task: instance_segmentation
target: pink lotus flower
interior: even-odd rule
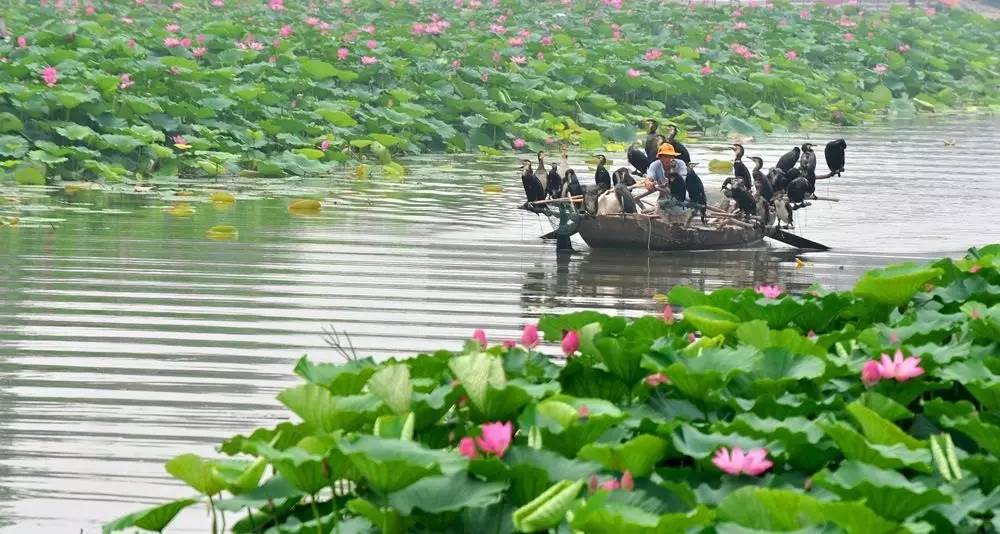
[[[284,10],[284,4],[283,0],[269,0],[269,8],[273,11],[279,11]]]
[[[844,33],[842,37],[845,42],[851,42],[855,39],[853,34],[848,32],[849,33]]]
[[[803,9],[800,13],[800,18],[804,20],[806,20],[810,19],[810,13],[807,9]]]
[[[743,21],[738,21],[734,26],[734,30],[738,31],[747,29],[748,28],[748,24],[747,23]]]
[[[492,59],[494,63],[498,63],[501,61],[502,57],[500,53],[498,52],[494,52],[492,56]]]
[[[476,442],[479,448],[482,452],[492,454],[501,459],[511,444],[513,432],[512,425],[509,421],[505,423],[495,422],[482,425],[482,436],[476,438]]]
[[[910,45],[903,43],[905,44],[900,44],[898,47],[898,51],[901,53],[905,53],[910,50]]]
[[[348,58],[349,54],[349,50],[343,47],[338,49],[337,54],[338,60],[344,60]]]
[[[164,47],[171,48],[179,47],[181,43],[180,39],[173,37],[168,37],[163,40]]]
[[[361,61],[362,65],[373,65],[378,63],[378,59],[376,57],[370,56],[362,56]]]
[[[125,73],[120,76],[120,80],[119,87],[121,89],[126,89],[134,84],[134,83],[129,74]]]
[[[196,58],[200,58],[204,56],[206,52],[206,48],[202,47],[199,47],[192,50],[192,55]]]
[[[320,19],[319,19],[315,17],[306,17],[305,22],[308,26],[313,27],[317,26],[320,22]]]
[[[475,442],[472,437],[464,437],[460,440],[459,447],[459,454],[470,459],[473,459],[477,457],[477,452]]]
[[[579,348],[580,342],[578,333],[573,330],[569,330],[565,335],[562,341],[561,346],[564,354],[568,357],[574,355]]]
[[[612,37],[615,41],[621,40],[622,36],[622,34],[621,30],[615,29],[617,30],[613,30]]]
[[[369,34],[372,35],[375,33],[376,29],[374,25],[370,24],[366,24],[361,27],[361,31]]]
[[[662,318],[666,324],[673,324],[674,320],[674,313],[671,306],[669,304],[666,304],[662,313]]]
[[[786,52],[785,56],[788,60],[793,61],[797,59],[797,54],[794,50],[790,50]]]
[[[971,274],[975,274],[979,272],[982,268],[982,266],[977,264],[972,266],[967,271]]]
[[[488,347],[488,343],[487,338],[485,332],[481,329],[477,329],[473,331],[472,339],[476,341],[480,344],[482,349],[486,349]]]
[[[171,138],[175,145],[186,145],[188,144],[186,140],[182,135],[178,134],[176,134]]]
[[[633,476],[630,470],[626,470],[623,474],[621,478],[621,488],[627,491],[633,491],[635,486]]]
[[[189,48],[191,46],[192,42],[190,38],[186,37],[180,40],[180,45],[185,48]]]
[[[936,12],[935,8],[931,7],[927,7],[924,11],[927,16],[929,17],[934,16]]]
[[[755,289],[756,292],[769,299],[775,299],[779,297],[784,291],[778,286],[774,285],[758,285]]]
[[[179,2],[174,2],[171,6],[172,10],[178,11],[184,8],[184,7],[183,3],[178,1]]]
[[[883,64],[876,64],[873,68],[872,70],[876,73],[880,75],[881,75],[885,74],[888,70],[888,69],[887,65]]]
[[[17,42],[18,48],[22,49],[27,47],[27,41],[26,37],[22,36],[17,37]]]
[[[501,35],[506,33],[507,29],[502,25],[493,23],[489,27],[489,31],[495,34]]]
[[[95,7],[92,5],[88,4],[85,9],[85,14],[88,16],[93,16],[96,12]]]
[[[539,343],[538,328],[536,324],[526,324],[523,329],[521,339],[521,345],[527,348],[535,348]],[[514,148],[523,148],[524,144],[524,140],[519,138],[514,140]]]
[[[215,7],[224,7],[225,3],[224,4],[224,0],[212,0],[211,5]]]
[[[551,46],[554,42],[552,37],[547,35],[543,36],[540,40],[541,44],[545,46]]]
[[[330,141],[326,139],[325,139],[321,141],[318,148],[324,152],[328,151],[331,145]]]
[[[589,408],[585,405],[581,405],[578,409],[578,414],[579,418],[584,419],[588,418],[590,414]]]
[[[165,26],[165,30],[169,33],[178,33],[181,29],[181,27],[177,24],[173,24],[173,23]]]
[[[457,71],[461,66],[461,61],[456,59],[452,61],[451,66],[453,70]]]
[[[707,62],[701,69],[700,72],[703,75],[709,75],[713,73],[713,69],[711,67]]]
[[[663,54],[661,50],[653,48],[647,51],[643,56],[645,60],[651,61],[659,59]]]
[[[601,484],[600,488],[607,491],[612,491],[620,488],[619,482],[613,478],[608,480]]]
[[[512,340],[504,340],[502,343],[502,347],[509,350],[510,349],[515,348],[517,344],[516,341]]]
[[[47,66],[42,70],[41,75],[42,79],[48,87],[53,87],[57,84],[59,76],[58,77],[58,72],[55,68],[51,66]]]
[[[757,476],[763,473],[773,466],[772,462],[766,459],[768,453],[767,449],[761,448],[753,449],[746,453],[739,447],[734,447],[731,455],[727,447],[721,447],[711,461],[720,469],[728,474],[735,476],[742,474]]]
[[[641,72],[635,68],[631,68],[627,71],[627,75],[632,78],[635,78],[641,76]]]
[[[669,382],[669,379],[667,375],[661,372],[649,375],[644,379],[647,385],[654,388]]]
[[[742,11],[741,11],[737,9],[732,12],[731,15],[732,18],[737,18],[742,16]]]
[[[526,63],[526,58],[523,56],[512,56],[510,59],[514,64],[521,65],[525,63]]]
[[[204,44],[206,40],[206,36],[203,34],[198,34],[195,40],[198,45],[202,45]]]
[[[894,379],[898,382],[903,382],[924,374],[924,369],[920,367],[921,358],[917,357],[904,357],[902,350],[898,349],[891,360],[887,354],[882,354],[878,365],[880,375],[882,379]]]
[[[863,366],[861,374],[862,380],[865,385],[870,387],[878,383],[881,379],[881,370],[878,362],[874,360],[868,360]]]
[[[366,43],[367,48],[373,50],[377,48],[378,44],[376,40],[368,40]]]
[[[293,33],[293,29],[291,25],[285,25],[280,28],[279,34],[282,38],[286,38],[290,37]]]
[[[508,39],[508,44],[513,47],[519,47],[523,46],[524,42],[524,38],[517,36]]]

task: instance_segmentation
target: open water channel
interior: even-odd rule
[[[969,246],[1000,241],[1000,118],[942,118],[891,122],[863,128],[769,138],[747,144],[747,155],[762,155],[768,168],[789,148],[806,140],[821,146],[837,136],[848,141],[847,173],[819,183],[817,194],[840,202],[820,202],[796,214],[799,234],[833,247],[831,252],[800,254],[778,243],[758,249],[662,254],[590,251],[579,241],[577,254],[559,256],[536,237],[550,229],[548,223],[513,207],[524,200],[515,157],[431,156],[408,159],[406,181],[375,177],[270,181],[263,185],[244,180],[162,185],[155,190],[0,187],[0,217],[20,217],[18,227],[0,226],[0,532],[96,533],[102,523],[145,506],[193,493],[165,473],[162,463],[183,451],[209,455],[223,438],[286,418],[274,394],[297,381],[290,370],[303,353],[323,362],[337,357],[320,336],[328,324],[349,333],[360,354],[387,357],[460,346],[475,328],[484,328],[492,340],[516,337],[521,325],[541,314],[588,308],[629,315],[660,312],[652,297],[679,283],[706,289],[774,282],[795,292],[814,284],[848,288],[864,270],[889,263],[960,254]],[[724,140],[688,144],[710,195],[725,177],[708,173],[707,160],[732,158]],[[292,197],[321,195],[324,207],[317,217],[296,216],[286,209]],[[205,513],[193,510],[179,517],[171,531],[207,531]],[[237,227],[238,240],[208,240],[205,230],[220,223]],[[214,188],[235,193],[237,202],[215,208],[206,191]],[[196,212],[182,218],[170,214],[164,208],[188,201]],[[593,181],[580,153],[571,159],[583,182]],[[501,183],[503,193],[484,193],[486,183]],[[612,170],[625,161],[622,154],[614,154]],[[175,196],[187,188],[193,197]]]

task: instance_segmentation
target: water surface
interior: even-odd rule
[[[747,144],[747,155],[761,155],[770,166],[790,147],[805,140],[820,144],[839,136],[849,143],[846,174],[819,184],[819,196],[838,198],[796,213],[799,234],[833,247],[832,252],[800,254],[779,244],[747,250],[677,253],[590,251],[579,241],[576,255],[560,255],[536,237],[550,229],[548,223],[512,207],[524,201],[514,157],[488,158],[427,156],[405,161],[410,173],[404,181],[376,177],[363,181],[343,177],[269,181],[265,186],[238,179],[206,184],[236,193],[236,205],[220,209],[207,202],[206,185],[162,184],[154,191],[0,188],[0,217],[19,216],[19,228],[0,228],[0,532],[99,532],[101,523],[140,507],[193,493],[164,474],[162,462],[185,451],[209,455],[221,439],[286,417],[273,396],[295,381],[290,368],[303,353],[327,362],[337,357],[319,335],[328,324],[348,332],[361,355],[407,356],[443,347],[457,348],[474,328],[484,327],[494,341],[515,336],[523,323],[543,313],[589,308],[630,315],[660,311],[651,296],[682,283],[705,289],[775,282],[795,292],[814,284],[848,288],[864,269],[893,262],[961,254],[968,246],[1000,241],[1000,200],[992,170],[1000,166],[1000,120],[948,119],[897,122],[858,129],[771,138]],[[317,217],[298,216],[286,210],[293,190],[323,197],[324,208]],[[722,139],[688,144],[695,159],[732,158]],[[234,242],[206,239],[205,230],[220,223],[235,225],[240,235]],[[180,517],[173,531],[207,530],[200,509]],[[197,210],[189,217],[173,217],[163,209],[185,199]],[[716,193],[723,177],[700,171],[708,189]],[[591,180],[580,153],[571,160],[583,179]],[[502,183],[503,193],[484,193],[485,183]],[[171,196],[190,189],[193,197]],[[808,264],[796,269],[797,256]]]

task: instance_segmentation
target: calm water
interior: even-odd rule
[[[222,438],[285,418],[273,396],[294,381],[291,366],[303,353],[324,361],[336,357],[319,336],[330,323],[350,333],[361,354],[402,356],[443,347],[456,347],[478,326],[495,339],[515,336],[523,322],[544,313],[591,307],[628,315],[659,311],[651,296],[680,283],[707,289],[770,282],[798,291],[814,283],[846,288],[867,268],[901,260],[961,254],[968,246],[1000,241],[1000,202],[994,170],[1000,165],[1000,119],[944,119],[933,122],[896,122],[868,128],[747,143],[747,155],[761,155],[770,167],[784,151],[808,138],[820,145],[837,136],[849,141],[846,175],[819,183],[818,195],[839,198],[796,213],[800,234],[835,248],[830,253],[801,255],[809,265],[795,269],[796,252],[778,245],[751,250],[658,254],[588,251],[581,242],[573,256],[559,256],[536,237],[550,229],[547,223],[512,207],[524,200],[514,158],[430,157],[408,160],[408,179],[273,181],[266,187],[228,181],[212,185],[235,193],[239,199],[229,210],[212,207],[203,188],[193,190],[194,215],[180,218],[164,213],[183,183],[151,193],[0,188],[0,217],[20,216],[20,228],[0,227],[0,532],[99,532],[101,523],[140,507],[193,493],[164,474],[162,462],[183,451],[209,454]],[[723,178],[704,169],[711,158],[732,159],[724,141],[689,143],[708,190],[716,192]],[[323,196],[324,209],[318,217],[295,217],[285,209],[294,190]],[[205,530],[204,513],[197,509],[177,519],[175,531]],[[219,223],[238,227],[238,241],[207,240],[205,230]],[[500,182],[504,193],[484,193],[483,184]]]

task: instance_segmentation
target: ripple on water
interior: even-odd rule
[[[659,311],[651,296],[680,283],[706,289],[777,282],[795,292],[817,282],[833,287],[849,287],[863,269],[891,262],[961,253],[967,246],[1000,240],[995,220],[1000,204],[990,172],[1000,164],[1000,124],[995,119],[896,122],[805,136],[776,136],[747,146],[747,155],[761,155],[768,164],[806,137],[818,144],[843,136],[849,144],[846,174],[819,183],[818,195],[839,198],[796,214],[801,235],[834,247],[830,253],[802,255],[810,265],[797,270],[794,251],[782,248],[664,254],[593,251],[561,256],[537,239],[549,224],[512,207],[524,201],[514,157],[495,158],[423,156],[408,160],[406,182],[328,180],[211,184],[237,193],[237,203],[215,207],[206,194],[180,198],[195,209],[189,217],[173,217],[163,211],[171,197],[58,188],[36,191],[6,189],[0,196],[21,202],[0,204],[0,216],[22,216],[22,228],[0,228],[4,270],[0,322],[0,532],[98,532],[101,523],[143,506],[192,493],[165,475],[162,462],[183,451],[210,455],[220,439],[282,420],[287,415],[273,398],[280,389],[296,382],[290,368],[304,352],[322,361],[337,357],[319,335],[329,323],[349,332],[360,354],[389,357],[459,345],[475,328],[484,327],[493,341],[516,336],[521,325],[542,313],[594,308],[626,316]],[[323,198],[323,210],[314,216],[288,213],[291,188]],[[725,142],[705,139],[688,145],[695,159],[732,158]],[[206,240],[205,230],[219,224],[235,225],[240,235],[234,242]],[[194,509],[179,518],[176,531],[203,530],[205,513]],[[716,195],[723,177],[703,171],[706,188]],[[572,161],[584,181],[591,176],[577,153]],[[485,183],[501,183],[501,193],[484,193]],[[945,148],[942,138],[954,138],[957,145]]]

